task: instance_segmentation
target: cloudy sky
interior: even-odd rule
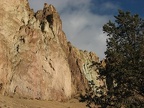
[[[102,26],[110,20],[113,20],[113,16],[117,14],[117,10],[120,9],[127,11],[131,11],[134,14],[138,14],[142,17],[144,17],[144,0],[29,0],[30,6],[36,11],[42,9],[43,9],[43,4],[46,3],[54,5],[59,13],[62,20],[63,25],[63,29],[66,34],[67,38],[72,44],[80,49],[85,50],[92,51],[96,53],[100,58],[101,59],[105,57],[104,52],[106,49],[106,38],[107,38],[106,34],[104,34],[102,30]]]

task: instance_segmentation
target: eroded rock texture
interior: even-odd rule
[[[78,93],[85,91],[86,88],[88,88],[88,79],[86,74],[93,75],[88,72],[93,72],[94,76],[98,74],[95,68],[90,68],[94,71],[87,71],[88,64],[95,62],[99,62],[99,58],[93,53],[89,53],[85,51],[82,51],[72,46],[70,42],[67,42],[64,32],[62,30],[62,23],[59,15],[56,10],[52,5],[44,4],[43,10],[40,10],[35,13],[29,7],[28,0],[4,0],[0,2],[0,64],[0,93],[4,95],[17,95],[21,97],[33,98],[51,100],[61,100],[68,99],[72,96]],[[96,82],[100,85],[101,81],[97,80]],[[95,80],[97,79],[91,77],[90,80]]]

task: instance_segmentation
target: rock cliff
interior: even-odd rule
[[[98,72],[95,66],[91,67],[93,62],[99,62],[99,58],[92,52],[82,51],[73,46],[69,41],[68,43],[65,34],[62,30],[62,23],[59,15],[55,8],[51,5],[45,3],[43,10],[40,10],[35,13],[30,8],[27,0],[4,0],[0,2],[0,64],[0,93],[4,95],[16,95],[22,97],[51,100],[63,100],[68,99],[75,95],[84,91],[88,86],[88,81],[94,80],[97,85],[104,85],[101,81],[96,79]]]

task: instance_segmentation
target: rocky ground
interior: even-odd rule
[[[49,101],[31,100],[27,99],[22,99],[15,97],[9,97],[0,95],[0,108],[87,108],[86,105],[86,103],[82,103],[80,102],[76,99],[72,99],[66,102]]]

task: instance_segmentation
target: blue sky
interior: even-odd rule
[[[106,38],[107,38],[106,34],[103,34],[102,27],[102,26],[110,20],[114,20],[114,15],[117,15],[118,9],[121,9],[125,11],[129,11],[133,14],[137,14],[136,13],[140,15],[140,17],[144,17],[144,0],[29,0],[30,6],[32,8],[36,11],[42,9],[43,9],[43,4],[46,3],[54,5],[59,13],[63,23],[63,29],[66,34],[67,39],[75,46],[79,48],[79,49],[91,51],[95,52],[100,58],[101,59],[105,57],[104,53],[106,49]]]
[[[133,13],[131,14],[138,14],[142,17],[144,17],[143,12],[144,14],[144,0],[91,0],[92,2],[95,6],[99,3],[99,4],[103,4],[104,2],[108,2],[114,5],[115,7],[115,9],[111,11],[99,11],[100,15],[101,13],[106,14],[114,14],[112,15],[117,14],[117,9],[121,9],[125,11],[129,11]],[[94,5],[93,8],[95,13],[96,12],[95,9]]]

